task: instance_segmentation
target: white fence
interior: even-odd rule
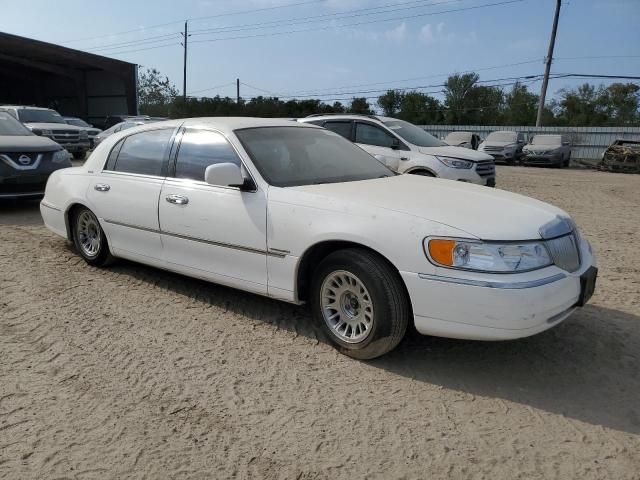
[[[592,163],[600,160],[603,152],[617,138],[640,140],[640,127],[544,127],[522,126],[468,126],[446,125],[421,125],[420,127],[439,138],[443,138],[449,133],[455,131],[470,131],[478,134],[484,139],[490,133],[497,130],[508,130],[524,132],[527,140],[537,133],[552,134],[568,134],[572,141],[572,158],[586,160]]]

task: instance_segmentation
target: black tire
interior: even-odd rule
[[[110,252],[106,236],[95,215],[92,211],[85,207],[79,207],[72,212],[71,227],[73,242],[76,250],[80,255],[89,265],[101,267],[110,265],[115,259]],[[81,237],[83,236],[81,232],[82,228],[79,224],[82,219],[90,218],[95,224],[95,237],[98,247],[94,254],[90,254],[83,245]]]
[[[380,256],[367,250],[358,248],[352,248],[335,251],[322,260],[315,270],[312,281],[311,298],[311,306],[315,321],[322,327],[338,351],[353,358],[364,360],[376,358],[394,349],[405,335],[411,313],[409,299],[398,273]],[[373,318],[366,337],[358,343],[350,343],[343,340],[328,324],[323,315],[322,298],[322,287],[325,280],[333,274],[340,271],[344,271],[356,276],[362,283],[368,292],[373,308]]]
[[[422,176],[430,177],[434,177],[436,176],[432,173],[426,170],[417,170],[415,171],[409,172],[410,174]]]

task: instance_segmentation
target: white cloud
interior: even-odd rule
[[[431,24],[425,24],[421,29],[419,35],[419,39],[423,42],[427,44],[431,44],[435,42],[435,38]]]
[[[394,28],[386,31],[384,35],[389,40],[399,42],[405,39],[407,32],[406,22],[402,22],[401,24]]]
[[[418,35],[420,41],[427,45],[431,45],[439,43],[460,43],[476,45],[478,41],[477,33],[475,31],[471,31],[461,36],[453,32],[448,32],[445,23],[441,22],[440,23],[433,25],[429,23],[425,24],[421,29]]]

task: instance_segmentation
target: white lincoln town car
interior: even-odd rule
[[[55,171],[48,180],[40,211],[48,228],[74,243],[78,252],[90,265],[103,266],[120,257],[294,303],[308,302],[314,316],[340,351],[357,359],[370,359],[388,352],[400,342],[411,319],[421,334],[467,339],[500,340],[530,336],[559,324],[593,295],[597,271],[592,250],[565,211],[527,197],[470,184],[410,175],[397,175],[364,150],[328,129],[284,120],[241,118],[194,118],[143,125],[108,137],[98,146],[83,166]]]

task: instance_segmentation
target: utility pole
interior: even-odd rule
[[[184,50],[183,73],[183,100],[186,105],[187,93],[186,94],[187,77],[187,59],[188,37],[188,21],[185,21],[184,28],[184,34],[183,32],[184,40],[183,44]]]
[[[557,29],[562,0],[556,0],[556,7],[551,35],[548,52],[545,61],[546,63],[545,72],[542,85],[537,115],[536,126],[541,126],[542,116],[546,98],[546,94],[551,65],[552,63]]]
[[[240,81],[238,77],[236,81],[237,93],[237,104],[240,104]]]

